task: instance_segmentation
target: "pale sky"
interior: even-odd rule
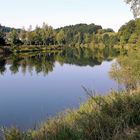
[[[117,31],[119,27],[133,18],[132,12],[130,10],[128,5],[126,5],[123,1],[125,0],[0,0],[0,24],[7,26],[19,28],[25,27],[26,28],[30,26],[28,25],[33,25],[34,28],[37,25],[41,26],[44,21],[55,28],[67,25],[75,24],[80,23],[93,23],[101,25],[104,28],[112,28]]]

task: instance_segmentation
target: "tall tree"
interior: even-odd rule
[[[28,45],[32,45],[32,37],[33,39],[32,35],[33,37],[32,32],[32,26],[30,25],[27,32],[27,43]]]
[[[25,45],[26,43],[27,36],[26,38],[27,33],[24,27],[22,27],[24,28],[20,30],[19,38]]]

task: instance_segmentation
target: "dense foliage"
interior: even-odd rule
[[[8,27],[7,27],[0,25],[0,46],[8,44],[6,42],[7,38],[7,34],[8,34],[14,30],[17,32],[15,33],[19,33],[20,31],[20,29],[16,29]]]
[[[125,47],[139,47],[140,45],[140,19],[135,19],[137,20],[132,20],[127,23],[120,28],[117,34],[112,29],[108,28],[109,29],[103,29],[101,26],[93,24],[88,24],[90,25],[84,24],[80,24],[68,26],[56,29],[54,29],[50,26],[46,25],[48,24],[43,23],[42,27],[38,27],[38,26],[33,30],[31,25],[28,30],[22,29],[18,29],[8,28],[1,26],[0,27],[0,45],[3,46],[9,46],[9,48],[13,48],[13,47],[17,50],[19,49],[18,45],[19,46],[23,48],[27,48],[27,50],[37,50],[45,48],[49,48],[49,46],[57,46],[58,49],[60,46],[79,47],[101,48],[110,47],[120,48]]]
[[[118,32],[118,36],[120,40],[120,44],[123,45],[127,44],[135,46],[138,46],[139,48],[140,44],[140,19],[135,19],[137,20],[132,20],[130,21],[126,24],[121,27]]]
[[[53,29],[52,27],[47,25],[44,22],[42,27],[38,27],[38,26],[33,30],[31,26],[30,26],[28,30],[22,29],[21,30],[11,29],[7,28],[6,32],[3,28],[0,31],[1,32],[0,36],[5,42],[5,44],[10,45],[12,46],[15,45],[61,45],[80,46],[96,46],[97,44],[100,45],[114,45],[118,40],[113,30],[111,29],[102,29],[102,27],[98,25],[92,24],[89,25],[85,24],[79,24],[65,27],[57,29]],[[1,44],[4,44],[4,43],[1,42]],[[2,27],[1,25],[0,29]]]

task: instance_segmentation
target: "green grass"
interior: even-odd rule
[[[87,102],[80,105],[79,109],[75,110],[69,110],[64,113],[57,116],[40,125],[38,129],[34,130],[30,130],[23,132],[15,128],[7,129],[3,129],[3,140],[139,140],[140,138],[140,92],[136,92],[132,94],[128,94],[124,92],[119,93],[113,92],[106,96],[100,96],[90,97]]]

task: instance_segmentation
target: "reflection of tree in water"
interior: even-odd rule
[[[63,60],[64,63],[73,64],[81,66],[88,66],[86,65],[92,66],[92,67],[96,65],[100,65],[104,60],[109,60],[113,58],[118,55],[117,51],[112,49],[108,49],[108,51],[105,49],[89,48],[67,48],[65,49],[64,49],[62,53],[60,55],[61,58],[57,59],[59,60]],[[115,53],[110,53],[113,51]]]
[[[21,69],[24,75],[27,71],[31,73],[32,73],[33,70],[35,70],[37,74],[42,72],[46,75],[51,71],[52,71],[54,66],[54,62],[55,62],[52,56],[52,54],[46,53],[48,54],[43,53],[45,54],[39,54],[28,56],[21,57],[20,55],[16,56],[17,60],[13,59],[13,56],[12,59],[12,64],[10,68],[10,70],[14,73],[18,72],[20,66],[21,68]],[[19,58],[20,56],[20,60]],[[15,59],[15,56],[14,57]]]
[[[54,58],[54,54],[49,53],[45,54],[34,56],[34,58],[33,60],[32,58],[30,62],[32,66],[32,63],[35,68],[36,73],[38,73],[43,72],[46,76],[49,72],[53,71],[54,63],[55,62]]]
[[[27,71],[31,73],[31,75],[34,70],[37,74],[42,73],[45,75],[46,75],[50,72],[52,72],[56,61],[60,63],[62,65],[66,63],[68,64],[72,64],[80,66],[88,66],[86,65],[92,66],[99,65],[105,60],[109,60],[113,58],[117,55],[117,52],[114,53],[114,50],[107,49],[84,48],[64,48],[63,50],[59,51],[55,51],[44,53],[39,52],[33,53],[29,53],[13,54],[7,57],[5,57],[2,59],[0,60],[6,60],[4,64],[2,62],[0,67],[3,74],[3,72],[7,69],[4,69],[6,63],[10,65],[10,71],[14,74],[15,74],[19,71],[20,67],[23,74],[26,74]],[[2,68],[2,65],[3,66],[3,70]],[[113,54],[112,52],[113,50]]]
[[[6,72],[6,66],[5,68],[6,64],[6,60],[4,58],[0,58],[0,74],[4,74],[5,70]]]
[[[15,55],[12,59],[12,63],[10,67],[10,69],[12,73],[12,74],[16,74],[19,70],[20,65],[20,61],[23,60],[18,57],[15,57]]]

